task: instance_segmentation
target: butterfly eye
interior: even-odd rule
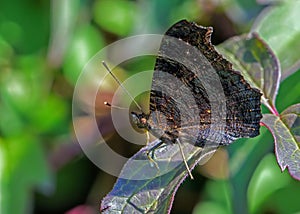
[[[136,114],[132,112],[131,114],[131,118],[133,123],[134,124],[138,126],[140,122],[140,120],[137,114]]]

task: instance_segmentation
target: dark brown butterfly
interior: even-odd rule
[[[155,67],[150,95],[150,108],[149,113],[132,113],[134,123],[140,128],[145,129],[161,140],[161,144],[156,145],[154,149],[158,147],[162,144],[169,144],[183,141],[194,145],[200,147],[211,145],[227,145],[238,138],[249,137],[254,137],[259,134],[260,120],[262,117],[260,106],[261,104],[260,99],[262,95],[259,90],[253,88],[248,84],[240,73],[232,69],[232,64],[222,57],[215,49],[211,42],[212,28],[199,26],[195,23],[182,20],[172,26],[165,34],[162,40]]]

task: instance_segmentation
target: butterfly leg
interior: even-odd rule
[[[146,145],[148,145],[150,141],[150,138],[149,131],[146,131]]]
[[[189,167],[186,159],[184,153],[182,146],[182,145],[179,139],[177,138],[176,140],[178,144],[181,155],[186,168],[191,179],[193,179],[193,177]]]
[[[151,166],[153,166],[154,165],[157,169],[159,172],[159,167],[157,163],[154,159],[155,159],[154,154],[155,150],[162,146],[163,145],[163,141],[161,141],[155,145],[148,150],[147,152],[147,156],[150,162]]]

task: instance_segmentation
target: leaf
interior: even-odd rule
[[[213,202],[207,201],[209,202],[204,202],[198,203],[200,204],[196,206],[193,213],[196,214],[208,213],[221,214],[229,214],[229,212],[221,205],[215,202]]]
[[[88,24],[77,27],[77,28],[71,41],[67,48],[66,53],[63,64],[63,71],[66,78],[71,84],[75,85],[85,65],[91,57],[99,51],[104,45],[104,40],[102,36],[98,31],[97,28],[89,24]]]
[[[233,65],[234,69],[241,72],[244,77],[250,85],[261,90],[263,93],[262,101],[272,112],[275,108],[274,107],[276,96],[278,91],[280,76],[280,68],[279,61],[265,42],[257,35],[257,34],[253,33],[249,35],[245,35],[234,37],[226,41],[218,46],[218,51],[222,53]]]
[[[273,153],[267,155],[261,160],[254,173],[249,184],[248,189],[247,195],[250,213],[258,213],[259,209],[267,199],[277,191],[288,186],[291,182],[292,178],[286,173],[282,173],[278,170],[278,166],[275,161],[275,156]]]
[[[293,134],[296,139],[296,140],[299,144],[300,140],[300,105],[299,103],[289,107],[284,111],[281,114],[282,121],[287,125]]]
[[[93,11],[93,15],[95,23],[105,30],[115,34],[119,36],[125,36],[129,34],[133,31],[135,24],[136,19],[135,17],[137,13],[137,8],[135,3],[130,1],[118,0],[113,1],[107,0],[99,0],[94,2]]]
[[[300,68],[300,42],[299,38],[300,34],[300,21],[299,23],[300,15],[300,1],[286,1],[279,4],[275,4],[275,5],[264,10],[261,14],[256,20],[253,26],[252,31],[258,32],[261,37],[265,40],[275,53],[279,59],[281,64],[282,71],[282,75],[281,80],[282,81],[289,76],[295,72]]]
[[[129,160],[125,165],[113,189],[102,201],[101,207],[102,213],[153,213],[154,209],[156,213],[170,213],[171,208],[174,196],[179,186],[187,176],[188,174],[184,164],[177,144],[172,144],[157,148],[154,152],[155,162],[158,164],[159,170],[153,166],[153,162],[150,161],[147,155],[148,151],[154,146],[161,142],[157,140],[143,148],[131,158]],[[195,147],[191,144],[185,143],[184,146],[185,156],[191,169],[200,161],[205,162],[212,152],[214,152],[216,148],[212,148],[203,149],[199,147]]]
[[[282,112],[288,107],[295,104],[296,103],[300,103],[300,98],[299,94],[300,88],[300,70],[297,72],[296,72],[289,78],[280,83],[280,88],[276,99],[280,102],[276,102],[276,107],[279,112]]]
[[[248,213],[247,192],[250,180],[258,165],[262,158],[271,151],[273,150],[274,145],[272,142],[272,136],[269,131],[265,128],[260,128],[260,135],[252,139],[241,139],[236,142],[228,147],[229,158],[230,176],[228,180],[230,187],[231,197],[230,201],[234,201],[237,203],[232,203],[232,213]],[[262,140],[267,143],[261,143]]]
[[[300,135],[299,131],[300,127],[300,104],[296,104],[288,108],[282,113],[280,117],[274,115],[268,114],[264,115],[262,122],[271,132],[275,141],[275,151],[278,163],[282,171],[287,167],[289,172],[291,176],[300,181],[300,154],[299,143]]]
[[[28,205],[31,204],[31,195],[30,191],[35,187],[38,186],[44,189],[46,188],[50,188],[50,175],[42,149],[40,144],[30,137],[24,135],[0,141],[0,159],[1,163],[0,170],[0,213],[9,213],[20,214],[29,212]]]

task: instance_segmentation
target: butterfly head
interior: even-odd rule
[[[149,130],[150,127],[148,121],[149,117],[150,116],[144,113],[141,113],[139,114],[135,112],[131,112],[131,115],[133,124],[135,124],[138,128],[143,129]]]

